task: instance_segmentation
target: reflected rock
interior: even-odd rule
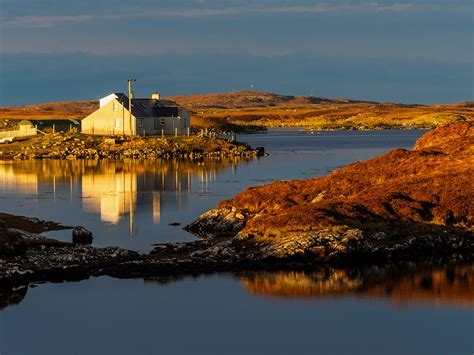
[[[7,308],[9,306],[13,305],[18,304],[24,299],[26,295],[28,290],[28,286],[21,286],[23,287],[15,288],[1,288],[0,286],[0,310]]]
[[[438,267],[416,267],[409,265],[382,267],[377,266],[358,269],[343,269],[325,268],[314,271],[249,272],[242,275],[241,283],[251,294],[284,298],[321,298],[354,295],[358,297],[368,298],[387,299],[397,304],[407,304],[415,302],[425,302],[441,304],[448,303],[472,307],[474,303],[474,264]]]

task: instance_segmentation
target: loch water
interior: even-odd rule
[[[105,277],[60,284],[47,283],[11,291],[10,301],[0,312],[0,354],[335,354],[469,354],[473,353],[474,313],[474,267],[470,265],[441,265],[403,265],[349,270],[325,268],[308,272],[269,272],[223,273],[190,277],[122,280]],[[278,180],[318,177],[346,164],[376,156],[396,148],[410,149],[424,131],[343,131],[308,134],[302,130],[274,129],[265,134],[238,136],[239,140],[265,147],[270,156],[249,160],[239,159],[207,160],[195,162],[173,160],[143,161],[0,161],[0,211],[52,220],[67,225],[82,225],[93,232],[95,246],[118,246],[143,252],[149,251],[154,243],[189,241],[195,238],[181,228],[202,213],[249,186],[265,184]],[[70,230],[46,233],[56,239],[71,240]]]

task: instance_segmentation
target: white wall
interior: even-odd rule
[[[81,130],[83,133],[100,135],[115,134],[119,135],[124,134],[128,135],[136,133],[136,125],[135,118],[133,115],[130,125],[130,120],[129,111],[116,99],[114,99],[82,120],[81,125]]]
[[[100,108],[101,108],[106,105],[113,100],[118,98],[117,95],[115,95],[114,93],[100,99]]]

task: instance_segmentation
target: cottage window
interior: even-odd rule
[[[120,128],[120,119],[119,118],[115,118],[115,128]]]
[[[114,111],[118,111],[118,106],[117,102],[113,102],[113,109]]]
[[[164,126],[165,124],[165,119],[161,119],[161,125]]]

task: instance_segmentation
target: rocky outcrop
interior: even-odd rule
[[[47,221],[41,220],[35,217],[18,216],[0,212],[0,228],[15,228],[20,229],[24,231],[35,233],[39,233],[47,231],[66,229],[72,228],[52,221]]]
[[[203,214],[195,221],[185,227],[185,230],[189,231],[202,238],[209,238],[217,236],[230,235],[234,235],[244,227],[246,217],[242,212],[233,207],[227,207],[215,210],[211,210]]]
[[[144,138],[138,136],[132,138],[128,137],[122,138],[91,136],[70,132],[68,133],[60,133],[40,135],[21,141],[2,146],[0,150],[0,159],[4,160],[9,159],[23,160],[28,159],[109,159],[113,160],[134,159],[150,159],[169,158],[198,160],[205,158],[244,157],[250,158],[259,156],[265,153],[260,149],[253,149],[244,143],[234,142],[229,142],[223,139],[193,136],[189,137],[182,137],[164,138],[153,136]]]
[[[414,151],[395,150],[375,159],[352,164],[326,177],[306,180],[277,182],[267,185],[248,189],[230,200],[222,202],[218,208],[206,213],[187,228],[201,237],[218,235],[223,232],[235,234],[234,242],[250,241],[260,258],[294,258],[297,254],[309,262],[318,261],[324,262],[360,259],[414,258],[425,255],[458,253],[472,257],[474,250],[474,189],[471,184],[474,179],[474,121],[465,121],[438,128],[422,137],[417,143]]]
[[[32,281],[75,280],[88,277],[92,275],[99,275],[107,272],[107,268],[112,268],[123,262],[136,259],[140,256],[136,253],[114,247],[104,248],[98,248],[59,241],[44,237],[38,234],[12,228],[0,228],[0,283],[26,284]]]

